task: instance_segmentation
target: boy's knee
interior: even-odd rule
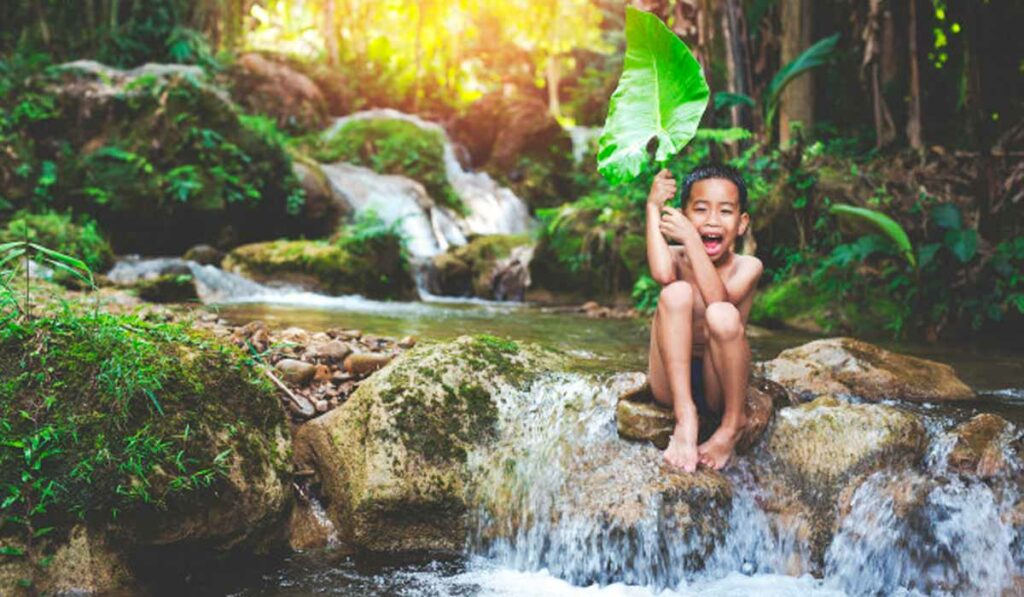
[[[693,303],[693,289],[690,283],[683,281],[677,281],[669,284],[662,288],[659,296],[658,307],[664,309],[675,310],[692,309]]]
[[[744,331],[741,317],[739,311],[733,304],[726,302],[716,302],[707,307],[705,317],[708,329],[712,336],[720,340],[731,340],[742,336]]]

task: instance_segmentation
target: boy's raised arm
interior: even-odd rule
[[[668,244],[659,227],[661,216],[661,212],[665,205],[666,201],[674,196],[676,192],[676,183],[668,169],[663,169],[656,175],[649,194],[646,205],[646,242],[648,263],[652,278],[663,286],[675,281],[676,275],[674,258]]]

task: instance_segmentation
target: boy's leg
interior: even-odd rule
[[[751,356],[739,311],[731,303],[717,302],[708,306],[705,317],[709,338],[708,351],[715,370],[705,372],[715,376],[722,389],[724,407],[721,425],[711,437],[699,447],[702,462],[716,469],[722,469],[731,459],[734,447],[746,425],[745,396],[749,377]]]
[[[675,282],[666,286],[661,292],[653,324],[650,363],[650,380],[652,392],[659,402],[672,406],[676,421],[676,426],[664,455],[665,460],[671,465],[689,472],[696,470],[698,458],[697,446],[698,420],[691,390],[690,363],[692,352],[692,325],[693,291],[692,286],[685,282]]]

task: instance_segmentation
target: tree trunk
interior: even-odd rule
[[[876,139],[876,148],[881,148],[892,141],[895,137],[895,127],[882,90],[882,70],[883,22],[882,0],[869,0],[869,12],[862,36],[865,44],[861,70],[868,73],[869,85],[871,91]]]
[[[909,100],[906,131],[910,146],[919,152],[923,152],[924,144],[922,136],[921,113],[921,95],[920,78],[917,49],[917,33],[916,10],[917,0],[909,0],[909,18],[908,45],[910,78],[909,87]]]
[[[39,27],[40,35],[44,45],[49,46],[51,38],[49,27],[47,23],[43,5],[42,4],[42,0],[35,0],[34,5]]]
[[[327,55],[327,63],[333,68],[338,67],[339,52],[337,34],[337,20],[335,14],[335,0],[324,0],[324,18],[325,22],[324,29],[324,36]]]
[[[723,38],[726,52],[727,79],[727,89],[733,93],[751,96],[751,90],[748,84],[749,64],[745,42],[746,34],[743,18],[743,6],[740,0],[724,0],[721,13]],[[731,111],[731,118],[732,126],[750,128],[750,109],[745,106],[732,106]]]
[[[421,87],[422,69],[422,39],[424,2],[421,0],[416,3],[417,9],[417,15],[415,35],[415,76],[413,94],[413,112],[418,112]]]
[[[806,72],[789,83],[782,92],[779,110],[779,130],[780,146],[784,148],[789,146],[792,140],[791,125],[796,122],[800,122],[806,130],[814,124],[814,78],[812,72]],[[785,65],[796,58],[811,45],[812,27],[812,0],[782,0],[781,5],[782,34],[781,51],[781,64]]]
[[[559,95],[560,75],[560,70],[558,62],[558,57],[553,53],[548,57],[547,72],[547,82],[549,105],[549,110],[552,115],[557,118],[561,117]]]

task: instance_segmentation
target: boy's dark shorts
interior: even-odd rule
[[[694,403],[699,417],[706,418],[708,417],[719,418],[721,414],[713,410],[708,403],[704,394],[704,383],[703,360],[699,358],[691,359],[691,390]]]

